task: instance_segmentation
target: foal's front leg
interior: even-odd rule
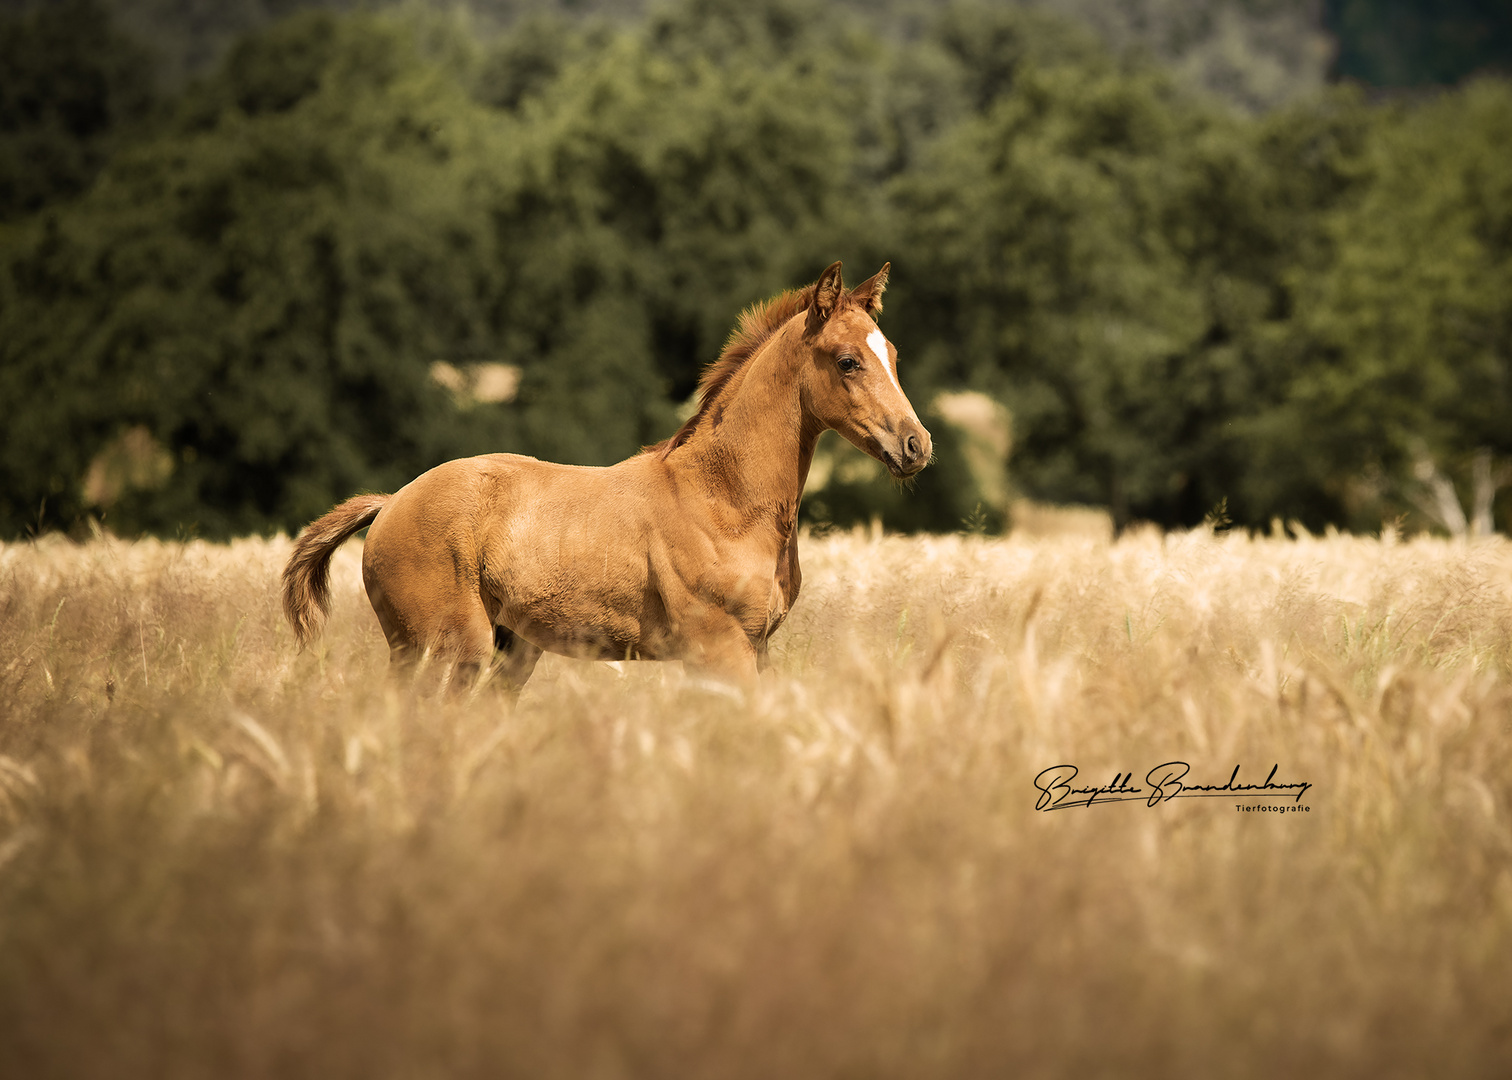
[[[517,700],[543,652],[539,647],[521,637],[505,626],[497,625],[494,629],[495,659],[495,678],[510,701]]]
[[[684,659],[686,667],[740,687],[748,692],[755,690],[758,679],[758,661],[757,650],[750,638],[734,619],[726,615],[729,624],[718,631],[705,637]]]

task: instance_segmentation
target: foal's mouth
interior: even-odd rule
[[[918,459],[910,466],[904,464],[897,455],[883,448],[879,453],[880,459],[895,479],[906,479],[916,475],[925,468],[929,460],[926,456]]]

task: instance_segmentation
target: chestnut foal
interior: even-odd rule
[[[895,350],[876,325],[890,266],[851,291],[844,288],[838,261],[808,286],[747,310],[719,358],[703,373],[698,410],[672,438],[611,467],[565,466],[507,453],[451,461],[426,472],[394,494],[350,498],[303,530],[283,574],[285,611],[302,646],[314,634],[328,607],[328,563],[337,546],[366,525],[363,582],[398,666],[432,652],[456,667],[454,681],[466,686],[500,650],[499,673],[517,695],[544,650],[590,659],[677,659],[739,685],[753,685],[770,636],[786,617],[800,589],[795,519],[817,439],[832,428],[901,478],[913,476],[931,460],[931,440],[899,384]]]

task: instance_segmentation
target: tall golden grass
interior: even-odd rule
[[[1104,540],[831,536],[806,542],[804,593],[774,647],[775,668],[749,700],[666,665],[589,665],[548,658],[513,712],[487,688],[467,700],[432,700],[388,682],[382,636],[360,590],[358,543],[336,557],[333,612],[318,647],[297,656],[275,590],[288,542],[23,544],[0,546],[0,1075],[8,1077],[499,1077],[1512,1076],[1512,546],[1345,538],[1257,538],[1199,533]],[[1175,759],[1191,763],[1190,780],[1307,781],[1298,813],[1241,812],[1254,798],[1191,798],[1036,812],[1036,773],[1066,763],[1095,785]]]

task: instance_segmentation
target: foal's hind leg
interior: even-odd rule
[[[505,626],[494,626],[495,664],[495,676],[511,701],[516,700],[530,676],[543,651]]]
[[[370,587],[370,597],[390,646],[390,671],[404,683],[419,678],[422,692],[430,692],[442,685],[452,694],[465,693],[474,685],[492,657],[494,645],[492,624],[481,604],[460,604],[448,615],[440,618],[405,620],[388,596]],[[413,626],[417,621],[423,629],[417,633]]]
[[[448,621],[442,633],[441,649],[450,663],[448,690],[455,694],[465,693],[475,685],[482,672],[491,661],[493,652],[493,627],[481,605],[477,604]]]

